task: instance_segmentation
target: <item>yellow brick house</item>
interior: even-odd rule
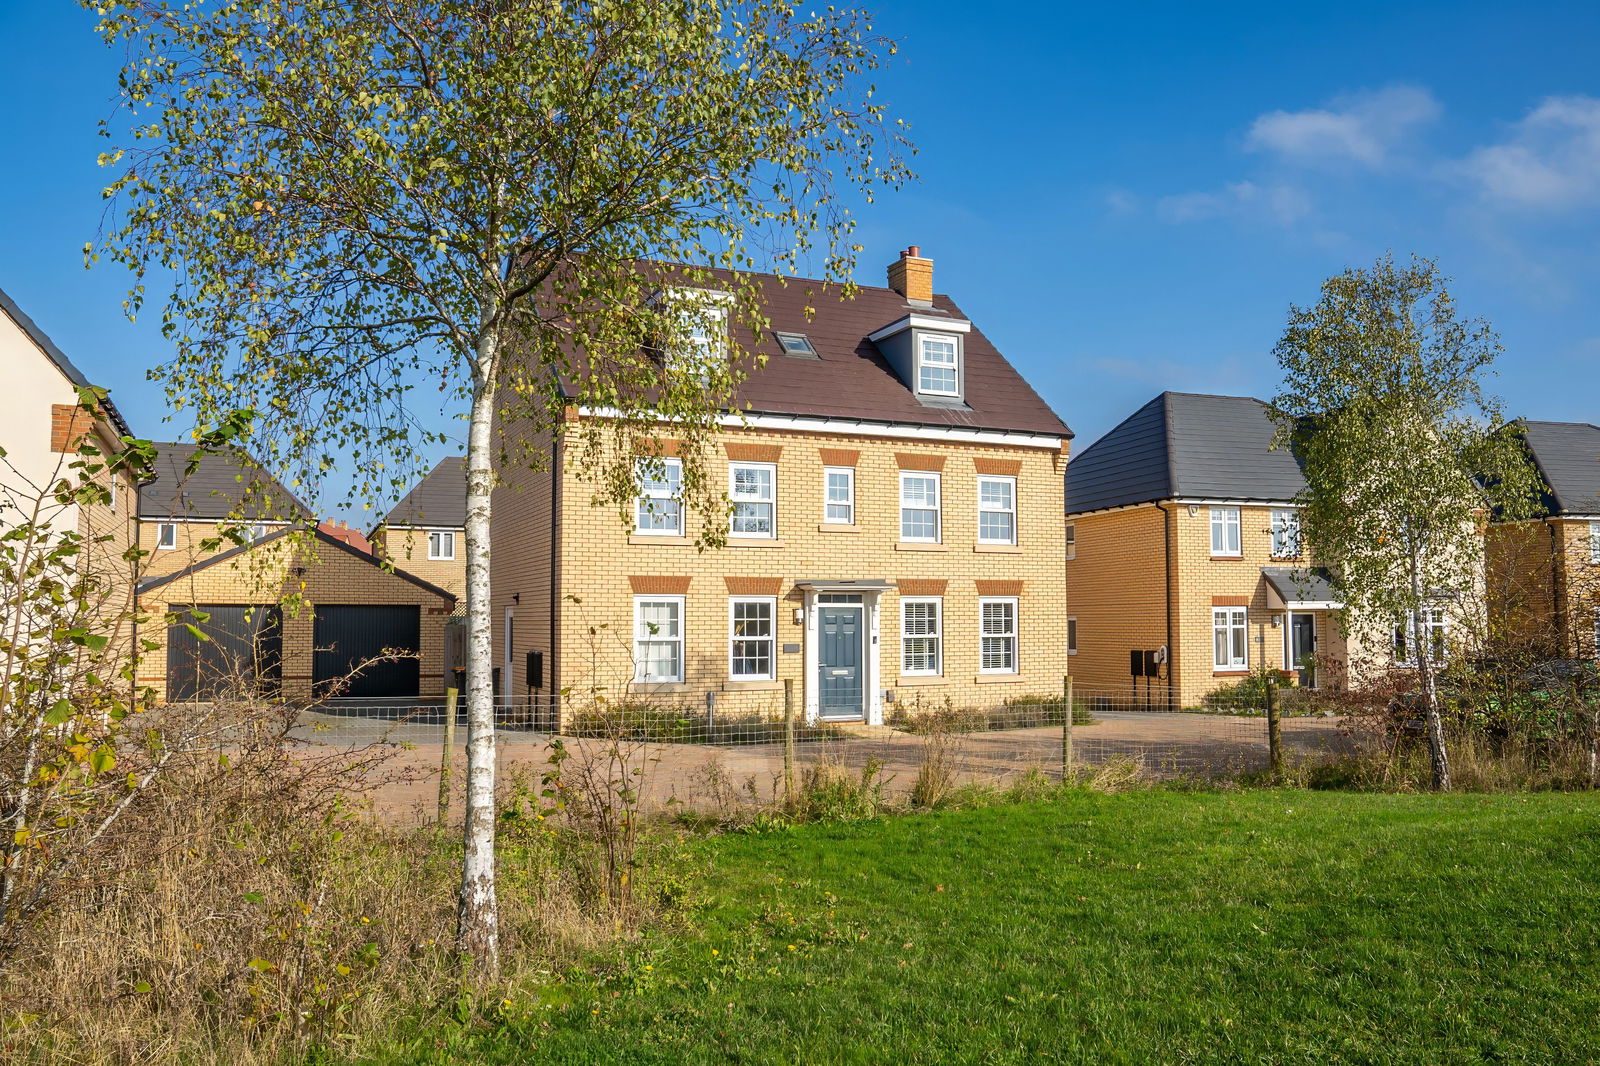
[[[464,457],[450,456],[441,460],[394,506],[370,536],[376,554],[461,597],[465,597],[466,559],[465,550],[466,482]]]
[[[1293,455],[1270,447],[1273,429],[1264,404],[1252,398],[1165,392],[1150,401],[1072,460],[1066,474],[1067,601],[1072,631],[1072,674],[1087,686],[1128,689],[1138,671],[1153,669],[1152,684],[1172,706],[1193,706],[1206,694],[1264,668],[1288,671],[1303,686],[1341,685],[1352,651],[1340,629],[1328,573],[1302,554],[1295,500],[1305,482]]]
[[[1542,505],[1537,516],[1523,521],[1495,523],[1490,529],[1488,547],[1490,613],[1504,649],[1537,658],[1600,658],[1600,427],[1587,423],[1524,420],[1515,424],[1539,477]]]
[[[812,280],[764,281],[761,293],[773,331],[745,343],[769,359],[740,385],[739,412],[723,415],[714,460],[725,468],[732,513],[725,548],[698,551],[696,516],[680,505],[678,444],[663,427],[658,462],[641,461],[637,504],[630,521],[591,503],[592,485],[579,480],[561,435],[547,446],[548,470],[507,472],[493,500],[494,549],[491,570],[502,690],[516,698],[590,689],[687,705],[713,694],[719,707],[746,714],[780,710],[786,679],[808,720],[880,722],[900,711],[941,705],[996,706],[1008,697],[1058,691],[1066,660],[1061,477],[1071,432],[948,296],[934,294],[932,262],[912,247],[889,267],[887,287],[862,286],[848,302]]]

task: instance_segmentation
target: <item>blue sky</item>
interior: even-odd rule
[[[881,81],[884,95],[914,127],[921,181],[863,215],[861,281],[878,285],[895,249],[918,243],[935,261],[935,288],[952,295],[1076,430],[1080,449],[1161,389],[1271,395],[1279,377],[1270,353],[1290,302],[1311,303],[1324,276],[1391,251],[1438,257],[1465,312],[1492,320],[1507,347],[1497,388],[1514,415],[1600,422],[1600,4],[1127,5],[891,1],[873,7],[902,50]],[[141,433],[162,438],[165,405],[142,373],[165,356],[155,330],[123,319],[121,268],[83,269],[81,249],[101,223],[95,121],[110,112],[117,58],[92,36],[90,17],[65,0],[0,0],[0,38],[14,44],[0,70],[1,142],[0,284],[113,396]]]

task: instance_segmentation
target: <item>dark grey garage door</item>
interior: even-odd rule
[[[420,649],[420,606],[316,605],[314,628],[314,681],[318,695],[366,698],[418,696],[420,664],[416,656]],[[408,653],[410,657],[371,662],[391,652]]]
[[[275,696],[281,684],[282,618],[280,607],[272,606],[200,604],[182,613],[168,631],[167,652],[167,697],[170,702],[189,702],[214,699],[220,694],[254,693]],[[191,624],[204,635],[198,635],[190,628]]]

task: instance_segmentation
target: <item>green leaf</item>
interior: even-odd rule
[[[109,772],[116,767],[116,759],[114,751],[110,745],[102,745],[91,753],[88,762],[91,772],[97,775]]]
[[[45,715],[44,722],[47,726],[58,726],[64,724],[73,716],[73,706],[68,700],[63,699],[56,702]]]
[[[278,972],[278,967],[274,964],[266,960],[259,958],[253,958],[247,963],[248,967],[262,973],[274,973]]]

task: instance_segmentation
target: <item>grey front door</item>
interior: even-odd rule
[[[1316,688],[1315,665],[1316,640],[1315,635],[1315,615],[1298,613],[1291,616],[1290,649],[1290,660],[1292,667],[1300,671],[1300,684],[1306,688]]]
[[[818,605],[819,656],[819,713],[822,718],[864,718],[863,691],[863,605]]]

